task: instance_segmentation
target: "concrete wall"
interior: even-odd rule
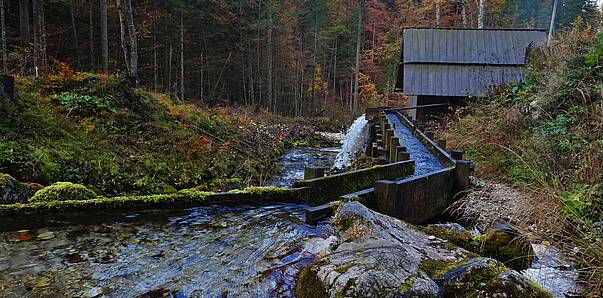
[[[359,191],[373,187],[376,181],[386,179],[399,179],[410,176],[414,173],[414,161],[404,161],[354,171],[308,180],[295,181],[292,187],[299,188],[308,188],[308,194],[305,201],[311,204],[322,204],[333,200],[337,200],[340,196]]]

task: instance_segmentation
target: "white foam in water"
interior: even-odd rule
[[[362,115],[355,120],[347,132],[344,141],[342,148],[335,160],[333,168],[342,169],[351,166],[352,163],[360,153],[365,151],[368,139],[368,132],[369,126],[367,121],[365,115]]]

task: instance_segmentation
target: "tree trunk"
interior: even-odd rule
[[[180,25],[180,80],[181,78],[180,87],[180,92],[181,100],[185,101],[185,88],[184,67],[184,31],[183,14],[184,10],[185,9],[181,8]]]
[[[463,28],[466,28],[467,26],[467,15],[466,8],[467,4],[466,0],[462,0],[461,3],[461,10],[462,20]]]
[[[360,66],[362,35],[362,14],[363,2],[362,0],[358,0],[358,17],[357,32],[356,55],[355,67],[354,88],[354,96],[352,106],[352,111],[353,117],[356,117],[358,112],[359,94],[359,82]]]
[[[479,29],[483,29],[484,28],[485,16],[485,10],[486,0],[479,0],[478,22],[478,27]]]
[[[134,21],[133,13],[132,0],[127,0],[128,24],[128,32],[130,40],[130,47],[131,45],[130,54],[130,76],[135,79],[135,84],[138,85],[138,51],[137,34]]]
[[[78,69],[81,65],[81,61],[80,54],[79,43],[76,24],[75,19],[75,2],[74,0],[70,0],[70,7],[71,21],[73,33],[74,41],[74,45],[76,57],[76,58]]]
[[[168,93],[172,94],[172,64],[173,48],[171,44],[170,44],[169,48],[168,63]]]
[[[273,60],[272,45],[273,23],[273,15],[270,11],[268,28],[267,53],[267,92],[266,90],[267,96],[267,106],[270,110],[272,108],[273,100],[273,64],[272,66]]]
[[[2,54],[2,59],[3,63],[2,66],[3,72],[6,76],[8,73],[8,66],[7,68],[8,59],[6,43],[6,37],[5,16],[5,2],[4,0],[0,0],[0,20],[1,32]]]
[[[91,4],[89,7],[89,34],[90,42],[89,40],[90,45],[89,48],[90,60],[90,64],[91,70],[94,70],[95,66],[95,62],[94,49],[95,48],[94,43],[94,28],[92,6]]]
[[[20,22],[20,32],[21,48],[28,48],[30,41],[30,17],[29,4],[29,0],[19,0]]]
[[[548,46],[551,42],[553,37],[556,14],[557,10],[558,0],[554,0],[553,8],[550,25],[547,42],[547,44]]]
[[[157,29],[155,17],[154,16],[152,20],[153,40],[153,91],[157,93],[158,87],[158,71],[157,50]]]
[[[126,27],[127,27],[123,12],[124,8],[121,0],[116,0],[120,29],[120,43],[122,51],[123,57],[124,55],[124,62],[128,73],[130,74],[131,72],[130,68],[128,48],[126,42]]]
[[[40,4],[40,0],[32,0],[33,24],[33,44],[34,48],[33,53],[33,58],[34,72],[36,76],[39,76],[40,72],[42,56],[41,58],[41,27]]]
[[[441,24],[441,4],[439,0],[436,0],[435,3],[435,26],[436,28],[440,28]]]
[[[107,73],[109,69],[108,40],[107,17],[108,19],[107,12],[107,0],[100,0],[100,27],[101,49],[101,60],[102,72]]]
[[[40,5],[39,10],[40,8],[41,26],[41,39],[42,61],[42,70],[44,74],[48,73],[48,65],[47,39],[47,35],[45,19],[44,1],[40,1]]]

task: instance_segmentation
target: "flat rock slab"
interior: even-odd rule
[[[298,297],[442,297],[463,297],[454,295],[455,289],[463,289],[462,294],[466,295],[465,289],[474,290],[477,295],[490,292],[499,293],[496,289],[482,288],[476,285],[495,285],[513,283],[521,283],[521,287],[531,287],[524,277],[509,269],[496,260],[484,258],[474,258],[476,255],[436,237],[427,235],[416,230],[410,225],[391,217],[376,213],[356,201],[340,205],[333,218],[333,226],[337,241],[331,253],[320,259],[300,274],[296,293]],[[487,270],[473,270],[474,264],[485,264]],[[546,292],[543,296],[529,295],[533,297],[547,297]],[[540,293],[538,289],[528,293]],[[467,272],[477,272],[478,274],[467,274]],[[489,274],[479,274],[485,272]]]

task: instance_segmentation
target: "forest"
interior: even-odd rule
[[[301,298],[340,297],[603,297],[603,0],[136,0],[0,0],[0,297],[297,297]]]
[[[3,69],[5,73],[42,75],[60,72],[64,67],[76,71],[129,74],[149,89],[175,95],[181,100],[197,101],[204,104],[255,107],[290,116],[335,116],[354,109],[354,95],[357,87],[359,102],[374,105],[401,102],[404,97],[392,92],[401,41],[401,33],[404,28],[425,27],[495,28],[500,27],[549,29],[553,1],[501,0],[480,1],[400,0],[373,0],[351,1],[342,0],[280,1],[267,0],[247,1],[214,0],[206,1],[27,1],[3,0],[2,44]],[[554,28],[567,28],[578,15],[588,22],[596,18],[597,5],[591,0],[561,0]],[[484,6],[480,25],[480,6]]]

